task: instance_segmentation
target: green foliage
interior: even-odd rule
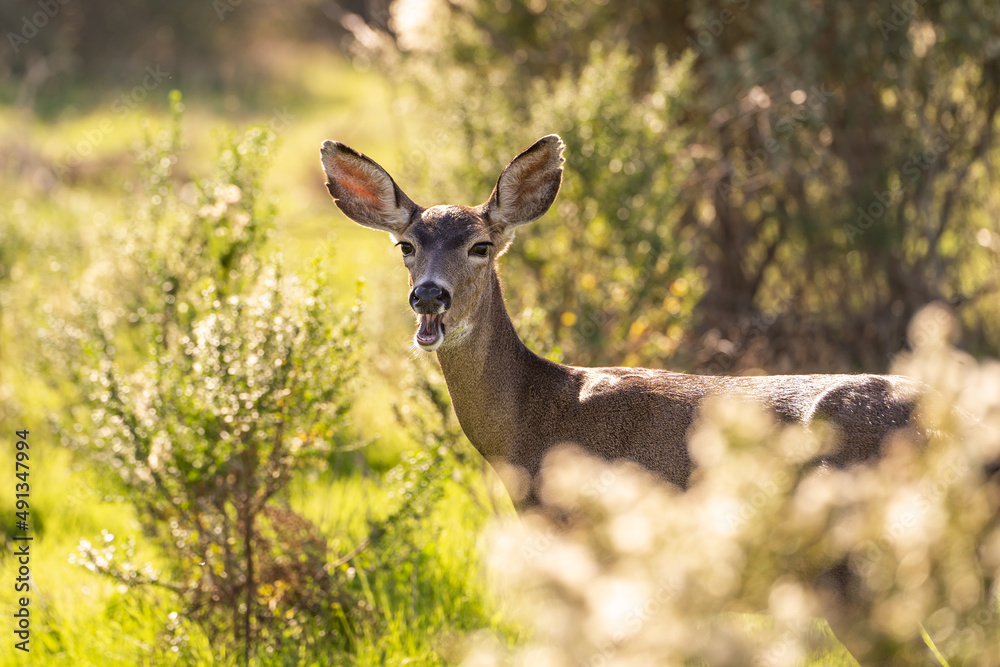
[[[959,308],[971,346],[996,354],[995,299],[998,272],[993,173],[998,159],[994,127],[1000,110],[1000,70],[993,40],[1000,16],[982,1],[960,11],[953,3],[875,3],[862,12],[846,5],[727,3],[591,3],[520,0],[511,2],[430,2],[419,12],[400,12],[393,37],[380,42],[381,65],[396,78],[417,84],[419,104],[435,129],[403,150],[421,169],[432,164],[436,197],[465,198],[473,185],[541,133],[558,132],[568,141],[566,185],[555,214],[525,229],[511,253],[511,271],[527,277],[510,291],[529,305],[522,322],[557,344],[553,355],[586,364],[620,361],[657,365],[678,350],[680,363],[720,373],[751,367],[804,371],[883,367],[905,344],[905,325],[920,307],[938,298]]]
[[[329,229],[329,197],[316,177],[322,206],[296,200],[310,229],[295,227],[285,206],[279,231],[285,259],[262,260],[275,234],[274,178],[264,178],[265,159],[278,154],[271,131],[223,132],[215,168],[203,169],[204,147],[184,145],[180,136],[207,135],[204,125],[225,122],[198,109],[164,122],[147,121],[137,169],[122,157],[96,181],[70,180],[45,190],[24,174],[4,185],[13,205],[0,211],[3,256],[0,397],[5,425],[32,427],[41,450],[32,498],[39,572],[46,578],[31,593],[41,611],[33,628],[33,656],[42,664],[241,664],[233,604],[211,599],[209,585],[244,602],[239,486],[224,518],[213,504],[224,500],[228,480],[204,476],[207,467],[242,474],[232,439],[224,453],[196,431],[199,424],[217,434],[253,422],[251,411],[225,400],[225,392],[273,381],[291,368],[249,364],[251,341],[259,358],[271,365],[314,320],[326,321],[334,335],[325,352],[300,357],[313,371],[313,398],[327,387],[315,385],[324,374],[345,373],[359,360],[359,311],[348,315],[358,273],[369,272],[374,236],[341,234],[337,266],[297,269],[316,253],[316,231]],[[502,491],[483,489],[484,465],[460,434],[439,376],[426,388],[411,376],[433,374],[433,364],[418,365],[402,382],[398,370],[414,364],[380,349],[362,369],[371,416],[348,406],[349,385],[328,416],[329,430],[310,435],[286,422],[287,443],[305,458],[287,467],[254,523],[255,661],[264,664],[453,664],[462,658],[462,635],[487,627],[513,642],[520,630],[509,624],[481,577],[477,533],[492,511],[512,511]],[[197,560],[203,533],[186,527],[196,519],[234,533],[232,577],[219,550]],[[144,433],[136,441],[100,399],[113,387]],[[366,335],[409,338],[390,322],[365,320]],[[325,114],[303,122],[302,136],[317,136],[329,122]],[[318,403],[301,401],[284,406],[301,423]],[[66,127],[41,122],[31,131],[73,139]],[[274,400],[258,423],[270,436],[276,432]],[[139,450],[155,455],[163,493]],[[153,443],[159,426],[184,447]],[[148,397],[156,397],[168,418],[150,417]],[[0,552],[0,573],[6,578],[17,563]],[[167,502],[167,489],[187,502],[185,513]],[[122,126],[113,143],[126,146],[133,129]],[[45,428],[45,414],[58,415],[59,431]],[[375,366],[392,369],[383,387]],[[105,420],[103,432],[92,422],[95,409]],[[250,326],[258,315],[270,322],[261,330]],[[156,507],[165,521],[154,521],[146,507]],[[95,158],[91,167],[104,169],[113,162]],[[0,650],[0,666],[17,659]],[[72,449],[52,447],[61,437]]]
[[[449,84],[441,86],[437,58],[405,60],[400,67],[420,85],[420,104],[441,104],[448,114],[450,133],[441,130],[403,150],[409,167],[431,176],[434,194],[445,201],[465,201],[471,192],[488,192],[503,166],[517,152],[541,136],[558,130],[567,147],[564,186],[551,214],[523,229],[509,252],[504,272],[519,278],[511,283],[512,303],[525,304],[518,317],[521,332],[532,346],[558,360],[568,359],[585,364],[610,364],[626,352],[626,364],[673,354],[689,321],[691,297],[700,292],[700,280],[693,266],[690,233],[672,233],[679,215],[673,212],[684,173],[675,168],[688,133],[674,121],[681,91],[686,90],[690,60],[669,64],[662,49],[653,58],[647,91],[632,92],[640,60],[619,47],[606,49],[595,42],[579,70],[549,82],[537,77],[520,83],[516,66],[497,64],[488,79],[462,69],[444,71]],[[608,348],[607,339],[625,341],[621,349]],[[505,80],[524,94],[510,94],[510,86],[496,83]],[[445,152],[445,146],[463,146],[462,152]]]
[[[82,325],[75,331],[83,365],[78,379],[87,390],[77,423],[91,425],[69,441],[83,454],[119,477],[123,493],[137,508],[146,533],[156,538],[172,558],[167,576],[132,564],[128,545],[123,558],[112,558],[116,544],[81,545],[79,560],[130,585],[157,584],[177,592],[185,607],[185,616],[200,623],[219,652],[239,646],[249,660],[258,641],[270,652],[310,650],[321,639],[344,647],[349,640],[340,583],[326,567],[326,542],[316,527],[282,505],[281,495],[296,472],[324,462],[349,405],[349,384],[357,369],[359,303],[344,317],[329,307],[334,298],[319,270],[304,280],[284,275],[278,263],[257,260],[274,215],[274,206],[262,201],[260,182],[274,136],[259,127],[230,138],[221,153],[215,177],[177,187],[170,172],[178,160],[180,99],[174,95],[174,130],[162,134],[141,154],[143,182],[133,193],[129,224],[117,247],[124,248],[93,282],[97,285],[127,285],[124,296],[99,289],[82,300]]]
[[[0,97],[54,116],[46,121],[4,109],[0,233],[0,425],[36,424],[41,449],[53,442],[37,415],[59,413],[78,459],[50,449],[40,459],[33,507],[39,545],[35,657],[43,664],[236,664],[241,623],[249,618],[260,664],[456,664],[465,658],[465,635],[484,628],[492,646],[468,658],[497,660],[525,646],[534,665],[566,646],[602,665],[677,636],[689,654],[718,637],[717,649],[764,650],[776,665],[826,641],[804,582],[785,579],[787,535],[813,521],[860,543],[816,546],[803,559],[852,553],[881,595],[853,636],[888,653],[919,649],[908,620],[919,613],[930,638],[953,665],[994,656],[996,610],[969,593],[969,573],[982,568],[959,533],[976,534],[988,520],[968,475],[937,479],[966,455],[947,437],[912,457],[906,448],[868,477],[809,487],[829,492],[817,504],[790,485],[803,472],[779,456],[756,416],[722,415],[713,437],[736,462],[705,479],[713,493],[663,506],[633,495],[588,495],[584,501],[609,504],[591,535],[543,530],[502,564],[496,579],[517,598],[550,575],[570,578],[582,552],[596,554],[598,576],[583,587],[557,589],[532,640],[502,594],[490,595],[478,563],[507,551],[477,554],[476,535],[489,514],[511,512],[481,485],[488,470],[457,430],[439,382],[399,381],[397,368],[414,364],[390,346],[402,318],[396,300],[364,331],[378,340],[356,424],[344,429],[357,346],[357,313],[342,318],[330,304],[349,303],[355,275],[364,271],[378,291],[400,274],[382,271],[375,236],[348,224],[337,232],[346,252],[329,284],[315,272],[300,280],[292,245],[312,253],[333,212],[316,166],[296,149],[277,170],[291,223],[280,231],[288,260],[264,260],[276,213],[263,185],[263,159],[276,152],[271,130],[226,135],[214,174],[193,178],[196,150],[180,150],[178,126],[150,136],[119,212],[116,183],[133,117],[95,99],[138,101],[146,66],[162,66],[173,82],[217,85],[184,126],[218,122],[206,107],[232,114],[294,100],[297,119],[284,141],[297,147],[340,138],[376,157],[399,144],[397,179],[421,204],[483,201],[507,159],[544,133],[559,132],[568,145],[564,190],[549,216],[521,230],[502,271],[519,330],[538,351],[576,363],[672,364],[729,373],[752,367],[788,371],[878,368],[905,343],[904,325],[921,304],[942,296],[960,311],[967,346],[982,354],[998,350],[996,168],[997,11],[987,2],[878,2],[863,9],[827,3],[477,1],[404,3],[364,8],[374,34],[343,17],[370,44],[400,45],[376,55],[358,48],[359,71],[273,43],[275,30],[293,29],[296,45],[327,34],[331,6],[207,4],[67,3],[23,51],[0,54]],[[648,509],[649,539],[699,516],[710,526],[720,505],[736,510],[736,529],[709,544],[669,534],[661,552],[720,588],[694,587],[665,602],[639,576],[659,574],[626,540]],[[879,509],[905,506],[907,488],[927,497],[930,526],[919,536]],[[617,618],[609,599],[645,632],[602,644]],[[25,0],[0,9],[15,34],[41,5]],[[854,664],[835,647],[811,653],[810,664]],[[734,596],[772,614],[717,613]],[[549,640],[554,617],[590,634]],[[512,564],[526,553],[537,553],[524,578]],[[58,169],[72,153],[82,163],[64,179]],[[991,396],[984,369],[967,384]],[[113,78],[110,89],[83,85],[95,77]],[[8,581],[12,560],[0,554],[0,576]],[[280,80],[260,75],[261,53]],[[251,613],[239,614],[252,577]],[[400,401],[395,422],[385,418],[392,398]],[[938,357],[928,367],[958,372]],[[85,298],[66,302],[70,284]],[[280,401],[284,388],[302,400]]]
[[[469,496],[481,502],[469,477],[483,474],[471,457],[477,456],[465,440],[452,412],[445,388],[439,378],[411,379],[402,404],[394,406],[399,425],[408,432],[416,448],[405,455],[403,461],[386,474],[388,514],[369,520],[367,548],[353,562],[359,574],[376,586],[382,602],[376,606],[378,613],[376,623],[368,632],[392,634],[392,625],[417,626],[427,622],[423,615],[442,616],[439,621],[451,632],[471,632],[490,621],[482,600],[468,594],[468,588],[476,588],[483,597],[487,593],[476,580],[478,558],[472,545],[464,541],[481,527],[484,514],[466,509],[464,515],[448,510],[449,506],[467,504]],[[427,609],[424,602],[442,594],[450,597]],[[457,560],[456,569],[442,567],[437,562]],[[435,665],[441,660],[441,646],[433,649]],[[449,553],[441,544],[450,544],[458,553]],[[455,544],[453,532],[467,536]],[[463,556],[474,561],[461,562]]]
[[[398,504],[388,517],[374,525],[371,532],[377,546],[384,546],[373,552],[381,566],[394,567],[398,559],[406,559],[414,546],[428,543],[428,536],[419,535],[428,528],[424,521],[445,492],[445,483],[457,469],[468,462],[467,454],[462,448],[463,434],[452,413],[445,386],[423,378],[414,381],[414,385],[403,395],[406,402],[405,414],[401,405],[394,405],[395,415],[400,425],[407,430],[418,448],[408,453],[402,462],[387,473],[386,482],[390,485],[389,498]],[[401,547],[404,553],[395,553]]]
[[[773,335],[802,336],[806,316],[821,324],[801,350],[791,348],[784,354],[795,368],[827,356],[816,368],[831,367],[834,355],[848,356],[853,367],[876,368],[904,345],[906,325],[919,308],[937,298],[961,308],[969,343],[996,355],[996,330],[976,320],[992,319],[993,306],[978,299],[995,291],[996,250],[974,241],[977,237],[991,243],[989,170],[998,158],[992,129],[997,119],[1000,79],[995,50],[985,43],[1000,17],[980,2],[958,11],[952,3],[874,3],[861,13],[844,5],[812,6],[790,1],[779,5],[752,5],[734,13],[731,23],[699,49],[698,80],[703,83],[689,111],[698,121],[697,141],[714,149],[695,165],[699,179],[688,198],[711,206],[705,249],[711,287],[700,307],[708,325],[732,332],[732,311],[784,291],[795,298],[782,309],[799,312],[778,322]],[[698,3],[692,5],[690,24],[709,27],[718,14],[717,8]]]
[[[72,0],[11,0],[0,6],[0,22],[4,27],[4,48],[0,53],[0,99],[47,113],[62,113],[69,102],[92,102],[115,88],[124,87],[115,94],[118,108],[133,108],[145,100],[147,92],[168,77],[174,86],[241,89],[243,103],[257,103],[270,110],[273,82],[268,82],[270,91],[261,90],[260,64],[255,57],[261,33],[284,34],[300,43],[316,40],[327,43],[344,32],[329,16],[329,11],[308,0],[297,0],[275,8],[266,4],[245,6],[240,0],[181,0],[167,5],[141,0],[93,0],[85,11]]]

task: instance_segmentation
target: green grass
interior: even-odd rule
[[[31,665],[148,665],[153,648],[163,644],[160,634],[176,607],[169,593],[131,591],[68,561],[81,538],[99,541],[104,530],[119,537],[135,536],[139,545],[135,561],[164,564],[164,556],[143,543],[140,527],[129,504],[102,496],[100,483],[88,469],[74,464],[68,450],[45,447],[32,464],[33,573]],[[477,535],[490,512],[473,499],[487,492],[481,488],[474,492],[455,482],[448,482],[444,497],[427,523],[414,568],[380,569],[365,577],[363,568],[355,572],[376,622],[357,637],[357,654],[338,657],[348,665],[446,664],[445,656],[458,657],[462,636],[484,627],[516,639],[520,630],[501,614],[502,605],[487,588],[477,549]],[[325,475],[296,481],[289,496],[291,506],[321,527],[335,556],[347,553],[366,536],[367,519],[384,515],[393,504],[384,485],[376,478],[355,473],[341,476]],[[211,651],[196,628],[188,628],[190,654],[210,662]],[[28,664],[7,642],[0,653],[0,665]],[[0,580],[10,583],[16,575],[16,562],[5,557],[0,564]],[[14,597],[4,596],[0,610],[9,619],[16,605]],[[0,508],[6,518],[15,512],[7,493]],[[483,483],[474,478],[468,481],[479,488]]]
[[[39,119],[0,107],[0,145],[30,165],[57,162],[109,121],[67,186],[57,186],[40,170],[7,168],[0,198],[11,205],[0,210],[0,224],[12,251],[13,274],[0,277],[0,449],[10,461],[12,429],[31,428],[32,592],[31,659],[13,650],[8,636],[0,646],[0,665],[236,664],[234,655],[212,661],[213,651],[196,627],[180,625],[187,638],[175,652],[162,649],[164,632],[178,606],[169,592],[129,590],[68,561],[81,539],[100,540],[103,531],[138,542],[136,561],[165,566],[168,558],[144,538],[132,507],[124,499],[105,497],[111,487],[59,444],[58,435],[46,426],[49,414],[70,409],[74,391],[31,357],[33,331],[46,322],[42,304],[67,305],[72,282],[82,278],[110,212],[118,208],[132,145],[145,130],[167,125],[166,87],[153,93],[144,106],[119,119],[110,111],[111,90],[106,101]],[[214,158],[217,129],[234,123],[268,122],[279,108],[293,117],[277,131],[281,139],[267,185],[279,200],[281,216],[273,244],[293,270],[321,256],[344,304],[354,300],[357,277],[365,277],[363,331],[370,355],[352,412],[351,435],[371,445],[348,456],[330,471],[302,476],[293,483],[287,502],[322,530],[333,558],[348,553],[367,536],[368,520],[385,517],[397,503],[381,476],[413,442],[391,415],[390,405],[401,400],[401,370],[417,365],[417,373],[433,367],[427,358],[414,359],[409,344],[413,323],[405,303],[406,275],[385,235],[360,228],[337,214],[323,183],[317,151],[322,139],[338,139],[365,151],[392,171],[399,159],[391,90],[386,83],[323,54],[310,53],[295,62],[301,85],[275,96],[274,105],[227,112],[225,101],[211,95],[187,94],[183,133],[194,151],[179,173],[194,172]],[[360,626],[352,653],[331,655],[318,664],[385,665],[458,664],[475,632],[486,629],[503,645],[514,646],[528,633],[485,577],[478,545],[479,533],[497,507],[507,515],[513,510],[485,465],[459,468],[460,478],[448,480],[442,496],[414,536],[413,558],[397,567],[353,568],[351,584],[360,592],[371,622]],[[0,585],[9,586],[17,569],[8,544],[0,559]],[[0,493],[1,524],[12,535],[13,495]],[[854,662],[835,651],[813,657],[812,665],[848,665]],[[0,596],[0,614],[10,620],[16,599]]]
[[[482,475],[479,465],[460,470],[456,478],[447,480],[441,498],[414,537],[416,557],[395,567],[381,566],[366,574],[364,567],[353,570],[364,601],[377,621],[357,635],[355,654],[341,657],[349,665],[423,665],[452,664],[460,660],[467,636],[484,627],[513,642],[524,630],[505,614],[505,604],[490,590],[478,550],[478,535],[493,513],[494,501],[500,513],[514,513],[507,497],[489,497],[496,492],[496,479]],[[336,555],[350,553],[367,535],[368,520],[380,520],[396,507],[395,487],[387,487],[373,474],[363,474],[356,469],[339,475],[330,473],[296,480],[289,497],[291,507],[320,527],[330,538],[331,551]],[[359,561],[370,555],[363,552]]]
[[[160,640],[156,636],[171,610],[169,599],[152,591],[139,596],[68,561],[82,539],[100,542],[103,531],[116,536],[137,535],[136,561],[163,565],[163,555],[143,544],[134,512],[122,499],[103,497],[100,483],[90,471],[73,463],[69,452],[48,442],[47,433],[31,431],[30,506],[31,541],[30,552],[31,583],[30,600],[31,626],[30,663],[40,665],[82,665],[141,664]],[[22,652],[14,650],[11,641],[4,641],[0,650],[0,665],[28,664]],[[17,574],[18,562],[7,556],[0,561],[0,580],[11,586]],[[15,596],[5,594],[0,601],[0,613],[10,619],[17,603]],[[13,495],[5,492],[0,503],[0,510],[5,518],[14,516]]]

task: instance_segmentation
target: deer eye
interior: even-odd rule
[[[493,244],[489,242],[481,242],[473,245],[469,252],[470,255],[473,256],[486,257],[489,253],[489,249]]]
[[[408,256],[413,254],[414,248],[412,244],[405,242],[400,242],[396,244],[400,249],[403,256]]]

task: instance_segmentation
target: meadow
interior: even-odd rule
[[[995,578],[1000,566],[996,493],[982,490],[981,464],[997,454],[997,439],[948,413],[955,404],[993,428],[1000,414],[998,262],[1000,244],[995,60],[979,58],[989,40],[963,13],[928,11],[907,30],[879,28],[892,6],[819,15],[791,0],[772,10],[732,10],[724,24],[715,9],[692,2],[685,20],[698,40],[694,50],[648,2],[619,13],[607,4],[552,3],[428,5],[412,16],[345,18],[342,48],[274,37],[267,14],[220,14],[219,34],[251,25],[241,78],[225,79],[226,57],[175,72],[145,63],[101,79],[53,75],[58,85],[33,89],[29,75],[0,82],[0,447],[10,461],[0,496],[0,586],[17,581],[19,536],[30,535],[30,654],[16,649],[9,633],[0,648],[0,665],[433,665],[857,665],[828,629],[810,582],[834,561],[849,559],[872,594],[848,633],[876,664],[1000,664]],[[806,463],[827,444],[822,431],[780,430],[753,410],[723,405],[691,441],[707,472],[687,495],[654,486],[633,471],[562,452],[546,489],[552,502],[582,517],[570,531],[539,515],[519,520],[499,479],[461,433],[435,358],[414,349],[405,270],[391,241],[346,219],[332,203],[319,162],[320,142],[335,139],[374,157],[421,204],[482,202],[508,158],[550,131],[567,142],[565,179],[557,206],[522,233],[501,263],[509,311],[524,342],[552,360],[581,365],[641,365],[707,373],[896,371],[920,378],[938,391],[919,414],[936,436],[898,440],[884,462],[856,476],[812,474]],[[845,47],[790,56],[788,47],[819,35]],[[17,440],[25,441],[30,474],[16,479]],[[9,621],[24,605],[4,594],[0,614]],[[13,493],[17,481],[31,484],[26,511]],[[578,34],[551,51],[551,35]]]
[[[5,190],[3,310],[4,430],[30,430],[33,607],[30,664],[230,664],[236,657],[215,651],[198,628],[177,620],[180,608],[170,592],[152,585],[133,588],[72,561],[83,539],[99,546],[114,539],[121,559],[125,540],[135,539],[134,562],[164,565],[170,556],[147,541],[129,499],[65,441],[74,417],[71,374],[53,370],[33,339],[50,314],[73,306],[96,255],[105,255],[111,236],[129,233],[125,200],[134,154],[144,139],[171,127],[167,86],[126,114],[119,115],[113,101],[101,100],[51,120],[32,118],[4,106],[3,132],[9,147]],[[261,254],[280,253],[289,272],[303,271],[318,259],[331,283],[332,306],[349,309],[359,294],[366,304],[359,336],[364,342],[361,377],[357,379],[350,415],[336,439],[344,445],[319,467],[297,473],[280,502],[318,526],[328,544],[331,562],[350,552],[367,537],[370,527],[396,510],[408,479],[386,475],[433,445],[407,425],[405,390],[413,392],[417,375],[436,373],[430,361],[414,357],[409,348],[411,320],[403,309],[406,285],[390,244],[339,218],[323,185],[317,150],[322,139],[338,136],[392,155],[392,140],[379,132],[386,120],[385,82],[356,73],[349,63],[329,56],[315,66],[317,90],[334,90],[337,94],[310,98],[307,104],[245,110],[238,122],[218,108],[224,102],[207,98],[186,101],[180,128],[185,144],[179,179],[211,168],[224,134],[258,124],[278,137],[263,188],[282,211]],[[337,574],[350,578],[371,618],[351,639],[351,654],[307,658],[302,664],[401,664],[407,660],[438,664],[447,646],[468,631],[488,627],[517,638],[517,627],[503,620],[483,581],[475,537],[494,511],[512,512],[508,501],[494,489],[487,492],[483,466],[473,461],[454,467],[454,476],[436,477],[433,503],[397,549],[395,566],[362,553],[365,567],[344,563]],[[8,556],[3,559],[3,580],[16,577],[17,561],[9,557],[14,531],[14,493],[3,498]],[[32,165],[66,161],[68,173],[58,186]],[[26,664],[8,642],[2,652],[4,664]],[[13,614],[16,597],[4,596],[4,614]],[[356,100],[369,100],[371,108],[355,117]],[[455,447],[471,451],[471,445],[454,437]]]

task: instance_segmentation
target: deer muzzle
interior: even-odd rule
[[[451,304],[451,296],[447,290],[431,282],[425,282],[415,287],[410,294],[409,301],[411,307],[418,316],[418,328],[414,338],[416,345],[426,351],[433,351],[439,348],[444,339],[445,327],[443,321],[443,316]]]

